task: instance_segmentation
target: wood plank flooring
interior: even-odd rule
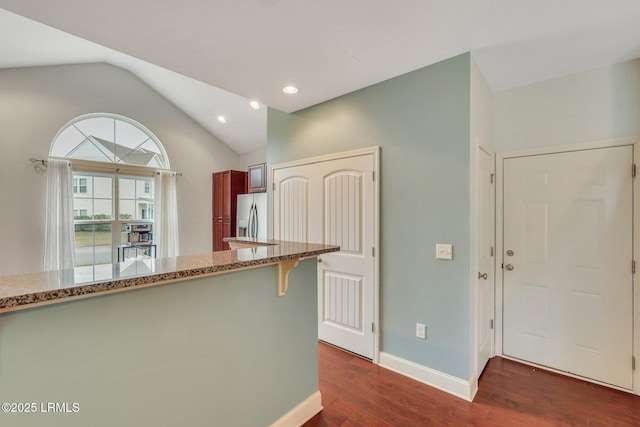
[[[640,426],[640,397],[538,369],[497,357],[491,360],[480,380],[480,388],[474,402],[468,402],[383,368],[326,344],[319,343],[319,381],[324,410],[306,423],[305,427],[391,426],[395,427],[414,426],[559,426]]]

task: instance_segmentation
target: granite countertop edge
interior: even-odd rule
[[[271,249],[285,244],[293,248],[283,253],[272,254],[254,259],[239,260],[237,255],[230,261],[216,262],[215,256],[210,264],[191,268],[178,268],[174,270],[94,282],[83,284],[63,285],[52,289],[30,289],[24,293],[19,289],[15,295],[2,295],[8,292],[0,292],[0,313],[27,308],[31,306],[47,304],[108,293],[180,281],[248,268],[264,266],[290,260],[313,257],[330,252],[339,251],[339,247],[330,245],[319,245],[289,242],[283,242],[271,240],[262,242],[255,239],[251,241],[258,246],[266,246]],[[29,280],[30,278],[49,277],[57,272],[46,272],[27,275],[0,277],[0,291],[3,291],[4,279],[10,279],[18,283],[20,279]],[[177,257],[183,261],[208,254]],[[222,251],[230,254],[242,251],[249,251],[253,249],[241,249],[237,251]],[[168,258],[159,260],[164,262],[174,260]]]

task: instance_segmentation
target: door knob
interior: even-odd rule
[[[322,263],[322,261],[321,257],[318,257],[317,259],[317,263]]]
[[[512,256],[514,255],[514,251],[512,250],[507,250],[506,253],[507,256]]]
[[[512,264],[506,264],[505,267],[506,270],[511,271],[515,268],[514,267]]]
[[[488,276],[487,273],[480,273],[479,271],[478,275],[478,279],[482,279],[487,280]]]

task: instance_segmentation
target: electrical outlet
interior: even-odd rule
[[[426,325],[419,323],[417,323],[416,326],[416,337],[423,339],[426,339]]]

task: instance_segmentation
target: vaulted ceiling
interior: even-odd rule
[[[0,7],[67,33],[61,33],[26,20],[4,11],[0,15],[0,67],[103,60],[130,69],[241,154],[266,145],[266,104],[289,113],[471,50],[492,91],[498,91],[640,57],[640,0],[329,0],[319,1],[303,0],[134,0],[61,0],[45,2],[37,0],[0,0]],[[282,87],[295,84],[300,90],[296,95],[283,94]],[[264,108],[256,111],[249,108],[247,99],[258,99]],[[227,125],[218,124],[214,118],[221,113],[228,117]]]

